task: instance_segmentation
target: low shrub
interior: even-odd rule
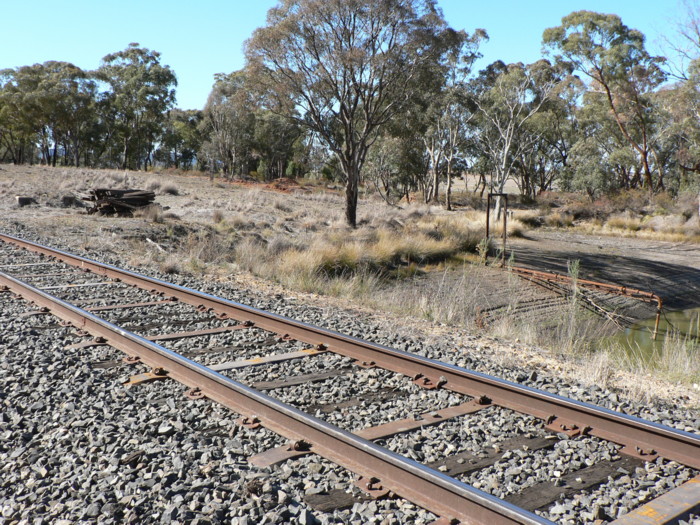
[[[640,230],[642,226],[642,222],[640,218],[632,216],[628,214],[624,214],[620,215],[616,215],[609,218],[605,224],[609,228],[635,232]]]
[[[160,188],[160,193],[166,195],[171,195],[176,196],[180,195],[179,189],[174,185],[172,184],[166,184]]]
[[[568,213],[560,212],[555,212],[545,217],[544,221],[547,226],[554,227],[571,227],[574,222],[574,216]]]

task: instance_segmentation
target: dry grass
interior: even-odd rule
[[[560,228],[565,227],[569,227],[573,226],[574,222],[574,216],[570,214],[566,213],[558,212],[554,212],[544,217],[544,221],[547,226],[552,227]]]
[[[160,187],[160,193],[164,195],[170,195],[177,196],[180,194],[180,190],[173,184],[166,184],[166,185]]]
[[[215,224],[218,224],[223,222],[225,217],[223,212],[221,210],[217,209],[212,214],[212,219]]]
[[[444,262],[455,256],[469,252],[474,252],[482,235],[480,231],[470,229],[468,224],[460,220],[450,220],[445,217],[432,221],[420,221],[415,224],[408,225],[399,230],[383,228],[379,229],[364,228],[354,231],[339,229],[337,233],[331,232],[316,236],[306,248],[290,249],[281,254],[277,249],[275,255],[280,257],[281,266],[289,273],[320,273],[330,277],[348,276],[358,272],[373,272],[379,275],[391,273],[400,267],[415,264],[423,265]]]
[[[383,289],[371,299],[371,303],[381,309],[392,311],[399,314],[419,317],[442,324],[467,328],[475,328],[475,317],[482,300],[480,273],[480,269],[470,265],[464,265],[456,271],[444,270],[439,278],[419,285],[411,286],[409,281],[408,286]]]
[[[141,208],[139,208],[133,211],[133,216],[136,218],[142,218],[148,221],[148,222],[161,224],[165,221],[163,209],[160,205],[156,204],[152,204]]]
[[[652,375],[675,383],[690,384],[700,383],[700,362],[697,357],[700,350],[700,345],[697,338],[689,337],[674,333],[670,333],[664,340],[663,345],[648,352],[637,349],[629,349],[619,344],[607,347],[602,351],[615,369],[628,371],[640,376]]]
[[[549,194],[541,196],[539,213],[542,219],[525,214],[521,220],[531,227],[537,227],[540,222],[550,227],[575,227],[580,231],[593,234],[601,234],[641,238],[674,242],[700,242],[700,219],[698,215],[698,198],[695,192],[686,193],[673,198],[667,193],[653,194],[640,190],[631,190],[614,195],[602,197],[592,202],[581,196],[565,194]]]
[[[633,232],[639,231],[642,227],[642,222],[641,218],[633,216],[628,213],[611,216],[605,223],[605,227],[612,229],[625,230]]]
[[[236,265],[261,277],[276,281],[290,288],[329,295],[355,297],[376,292],[389,280],[411,277],[429,266],[460,263],[466,254],[474,253],[483,235],[480,225],[470,218],[456,215],[434,215],[426,209],[412,209],[368,217],[362,226],[355,230],[347,228],[342,220],[324,221],[307,208],[307,213],[280,218],[263,230],[259,224],[255,225],[255,234],[244,232],[252,224],[242,213],[222,222],[239,235],[234,257]]]

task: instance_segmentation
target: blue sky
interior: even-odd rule
[[[205,104],[215,73],[235,71],[243,66],[242,45],[255,28],[264,25],[267,11],[278,0],[200,0],[196,2],[179,0],[66,0],[62,2],[35,0],[31,2],[2,1],[3,28],[0,32],[0,69],[56,60],[68,61],[86,70],[99,67],[102,56],[124,49],[131,41],[161,53],[162,63],[170,66],[178,76],[177,106],[184,109],[201,109]],[[483,58],[480,67],[498,59],[508,62],[532,62],[541,57],[541,36],[545,28],[560,24],[561,18],[573,11],[582,9],[618,14],[627,25],[645,32],[651,52],[662,53],[658,44],[662,35],[672,36],[673,27],[684,11],[676,0],[437,0],[452,27],[470,32],[479,27],[486,29],[491,40],[482,47]]]

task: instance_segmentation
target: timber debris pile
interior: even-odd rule
[[[136,209],[144,208],[153,204],[155,200],[155,192],[135,189],[114,189],[98,188],[90,190],[88,193],[79,195],[82,200],[92,204],[88,208],[88,214],[113,215],[130,217]]]

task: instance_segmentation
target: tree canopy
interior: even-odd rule
[[[176,108],[177,77],[158,52],[133,43],[104,57],[98,69],[89,72],[60,59],[0,70],[0,162],[104,167],[147,170],[156,166],[204,170],[227,177],[255,177],[263,181],[283,176],[334,179],[345,184],[345,218],[349,225],[356,226],[359,187],[370,183],[391,205],[416,197],[451,208],[452,179],[469,171],[480,176],[478,188],[502,193],[508,180],[516,181],[522,195],[533,200],[540,192],[557,189],[586,192],[591,197],[634,187],[674,193],[700,190],[700,6],[686,1],[687,16],[679,24],[672,60],[649,53],[643,33],[624,24],[618,15],[584,11],[573,12],[543,33],[544,58],[529,64],[495,61],[476,70],[480,44],[488,37],[485,29],[459,30],[449,27],[435,0],[282,0],[269,11],[266,24],[253,32],[245,47],[246,65],[242,70],[216,74],[206,105],[200,109]]]
[[[271,108],[294,119],[301,125],[317,133],[338,159],[346,182],[346,221],[355,227],[360,174],[369,149],[376,139],[381,128],[402,111],[407,103],[430,79],[435,64],[440,62],[448,49],[458,40],[456,31],[449,29],[433,0],[285,0],[269,12],[266,26],[256,30],[246,46],[246,54],[251,75]]]

